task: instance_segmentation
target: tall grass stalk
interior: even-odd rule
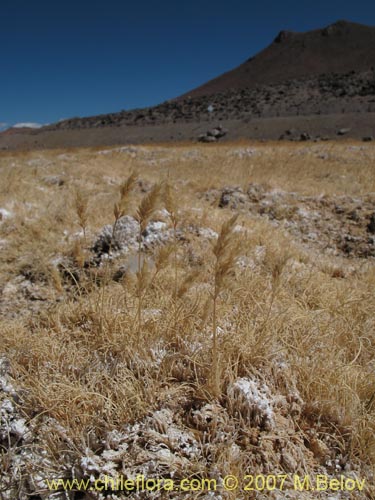
[[[80,226],[83,232],[84,237],[85,245],[87,245],[87,239],[86,235],[88,218],[88,200],[87,196],[82,193],[81,191],[77,190],[75,194],[75,208],[78,219],[79,226]]]
[[[138,298],[137,315],[137,325],[138,338],[141,333],[142,318],[141,316],[143,296],[143,286],[145,278],[146,268],[147,264],[145,262],[142,267],[142,235],[146,227],[157,207],[161,189],[161,184],[155,184],[151,191],[143,198],[137,210],[135,217],[139,225],[138,243],[137,282],[137,294]],[[144,272],[142,272],[142,268],[144,268]]]
[[[109,243],[108,256],[110,256],[116,236],[116,230],[119,220],[128,212],[130,205],[130,196],[133,190],[138,177],[137,173],[133,171],[125,181],[120,186],[120,200],[114,204],[113,210],[114,220],[112,228],[112,235]],[[105,266],[105,270],[100,299],[100,332],[103,333],[104,317],[105,291],[110,276],[109,269],[109,259],[108,259]]]
[[[178,212],[176,200],[173,191],[168,181],[165,186],[164,200],[165,206],[168,212],[173,231],[173,263],[174,273],[173,296],[173,306],[174,328],[175,332],[177,328],[177,306],[178,284],[178,269],[177,260],[178,254],[177,238],[178,216]]]
[[[211,380],[212,390],[215,397],[219,397],[221,392],[219,365],[219,355],[217,333],[217,303],[220,292],[224,289],[226,282],[232,271],[238,254],[238,247],[234,241],[233,233],[233,229],[238,217],[237,213],[223,224],[219,235],[213,249],[213,253],[215,258],[214,269],[214,283],[212,295],[212,303],[213,307],[212,318],[212,365]]]

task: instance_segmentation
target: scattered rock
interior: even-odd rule
[[[201,237],[211,240],[216,238],[218,237],[218,233],[210,228],[198,227],[196,231],[196,234]]]
[[[351,131],[351,129],[349,128],[342,128],[337,131],[337,135],[341,136],[345,135]]]
[[[169,234],[168,227],[167,223],[162,221],[150,221],[145,229],[142,234],[143,242],[144,247],[147,248],[156,244],[164,241],[169,238]]]
[[[284,133],[280,135],[279,140],[300,141],[302,142],[307,141],[312,141],[317,142],[323,139],[318,135],[314,137],[309,133],[305,131],[303,132],[299,132],[295,129],[289,129],[284,132]]]
[[[120,218],[115,228],[111,225],[105,225],[95,242],[92,248],[96,255],[100,257],[104,254],[109,254],[112,252],[123,250],[136,245],[138,233],[139,233],[139,224],[132,216],[125,216]]]
[[[228,131],[221,126],[217,127],[209,130],[204,134],[199,135],[198,140],[200,142],[215,142],[226,135]]]
[[[228,187],[223,189],[220,199],[219,203],[219,207],[222,208],[226,207],[234,209],[238,208],[239,205],[244,205],[247,199],[247,197],[243,192],[241,188],[237,187]]]
[[[306,132],[304,132],[300,134],[300,141],[307,141],[311,139],[310,135]]]
[[[105,255],[120,253],[127,253],[137,249],[139,234],[139,225],[135,218],[127,215],[119,219],[116,226],[110,225],[105,225],[93,245],[92,249],[97,258],[101,259]],[[151,221],[147,226],[141,235],[142,239],[142,249],[146,249],[156,244],[168,240],[170,232],[166,223],[161,221]]]
[[[5,443],[15,443],[24,440],[30,440],[30,435],[29,430],[26,424],[26,419],[22,416],[22,412],[17,405],[20,401],[20,396],[10,380],[10,368],[9,364],[4,358],[0,358],[0,440],[0,444]]]
[[[241,159],[256,156],[256,155],[261,153],[262,152],[257,149],[252,147],[249,147],[245,148],[232,149],[228,152],[228,156],[239,158]]]
[[[92,249],[95,255],[95,261],[98,265],[103,258],[114,257],[124,254],[130,254],[138,250],[139,232],[139,225],[135,218],[128,215],[119,219],[116,226],[110,225],[104,226],[93,244]],[[172,231],[165,220],[159,219],[165,219],[167,215],[166,211],[160,211],[156,214],[159,220],[153,220],[148,223],[141,235],[141,244],[142,250],[148,250],[167,241],[172,236]],[[184,238],[184,231],[192,231],[197,235],[209,239],[217,237],[217,233],[209,228],[195,228],[190,227],[178,231],[177,237]],[[125,270],[120,270],[115,275],[115,280],[120,280],[124,274]]]
[[[264,196],[265,189],[260,185],[251,183],[248,188],[247,193],[248,196],[250,201],[256,203],[260,201]]]
[[[375,214],[373,210],[375,200],[372,196],[362,199],[345,196],[318,197],[308,196],[300,196],[295,193],[286,192],[279,190],[267,190],[265,186],[251,183],[246,192],[237,186],[227,186],[221,190],[210,190],[202,195],[208,202],[221,208],[228,208],[248,212],[268,218],[277,226],[282,226],[299,239],[309,245],[312,244],[331,254],[342,254],[346,256],[364,258],[375,256],[375,247],[372,236],[375,232]]]
[[[0,221],[6,220],[12,216],[12,213],[6,209],[4,208],[0,208]]]
[[[65,184],[65,180],[61,177],[57,175],[50,175],[52,176],[47,176],[43,178],[43,182],[48,185],[54,185],[59,186],[59,187],[64,185]]]
[[[145,193],[149,192],[152,188],[152,184],[149,182],[141,179],[137,181],[137,185],[141,193]]]
[[[217,139],[222,137],[226,135],[227,132],[220,126],[217,128],[212,129],[208,131],[207,130],[207,135],[210,136],[216,137]]]

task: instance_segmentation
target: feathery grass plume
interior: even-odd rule
[[[161,271],[167,267],[170,256],[173,250],[172,245],[163,245],[156,252],[152,259],[149,259],[145,256],[142,261],[140,272],[137,269],[136,276],[136,295],[138,299],[137,318],[139,326],[140,323],[142,306],[148,290],[152,287],[157,277]],[[152,270],[149,268],[153,265],[154,269]]]
[[[88,197],[81,192],[77,189],[75,194],[75,198],[74,203],[79,225],[82,229],[84,234],[84,239],[86,243],[86,231],[88,219]]]
[[[129,176],[120,186],[120,198],[119,202],[115,203],[113,211],[115,219],[113,226],[112,237],[114,238],[117,225],[119,219],[124,216],[129,208],[130,199],[130,194],[133,189],[136,182],[138,178],[138,173],[132,171]]]
[[[138,282],[137,286],[138,294],[138,305],[137,309],[138,327],[138,336],[140,336],[142,320],[141,316],[143,292],[143,283],[140,282],[144,279],[141,270],[142,239],[142,234],[146,227],[150,219],[157,208],[161,189],[161,184],[155,184],[151,191],[146,195],[143,198],[136,212],[135,218],[139,224],[138,247],[138,255],[137,278]]]
[[[233,229],[238,217],[237,213],[223,224],[220,233],[212,250],[215,257],[214,272],[214,284],[212,296],[212,303],[213,331],[212,336],[213,340],[212,345],[212,366],[211,379],[212,389],[215,397],[219,397],[221,391],[220,386],[219,363],[219,355],[217,341],[217,299],[233,269],[238,255],[238,246],[233,240]]]
[[[168,244],[167,244],[160,246],[160,247],[156,252],[154,258],[155,270],[155,274],[157,274],[167,266],[171,255],[174,250],[174,245]]]
[[[274,302],[281,283],[281,276],[284,268],[291,256],[291,252],[288,246],[282,251],[278,248],[274,248],[272,245],[267,247],[265,256],[264,265],[266,269],[271,275],[271,290],[270,300],[265,318],[263,323],[259,327],[260,329],[264,329],[268,322],[270,318],[271,313]]]
[[[49,268],[52,281],[52,283],[57,292],[62,293],[64,290],[62,282],[61,276],[58,270],[55,266],[50,266],[50,268]]]
[[[146,195],[143,198],[136,212],[136,216],[135,217],[138,222],[140,226],[141,233],[146,227],[149,221],[157,207],[157,204],[159,199],[161,188],[161,184],[155,184],[151,191]]]
[[[169,213],[169,217],[171,221],[174,228],[176,228],[178,222],[177,213],[177,211],[178,213],[176,200],[170,184],[166,181],[164,192],[164,201],[165,207]]]

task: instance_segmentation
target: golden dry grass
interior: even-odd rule
[[[208,443],[210,456],[204,464],[190,464],[185,474],[240,474],[251,467],[262,473],[280,471],[294,472],[280,458],[279,446],[288,446],[298,469],[315,473],[323,468],[334,474],[325,462],[339,460],[367,480],[367,491],[354,498],[375,498],[371,481],[375,460],[375,324],[375,261],[329,256],[303,246],[267,220],[240,213],[236,222],[230,210],[222,210],[198,196],[201,192],[230,185],[246,186],[251,182],[311,196],[326,194],[362,197],[375,191],[375,148],[349,142],[338,144],[238,144],[214,146],[161,146],[104,154],[97,150],[47,151],[24,153],[5,153],[0,156],[0,206],[12,214],[0,222],[0,267],[2,357],[10,362],[12,380],[22,393],[20,412],[35,431],[47,425],[49,435],[37,441],[48,457],[50,465],[40,472],[46,476],[65,475],[64,463],[75,464],[89,450],[100,451],[109,431],[136,423],[160,408],[171,408],[195,434],[202,446]],[[136,215],[143,231],[157,208],[167,207],[172,235],[169,245],[145,253],[139,246],[137,268],[116,281],[112,279],[119,260],[108,260],[99,268],[90,263],[90,246],[104,223],[114,227],[124,214]],[[264,381],[272,393],[287,400],[272,431],[255,419],[229,389],[239,377]],[[191,416],[206,404],[218,405],[217,423],[201,429]],[[21,276],[40,290],[39,300],[11,293],[8,285]],[[2,443],[5,485],[16,492],[17,484],[9,484],[11,456],[24,443]],[[193,234],[179,240],[178,233],[192,226],[222,232],[217,242]],[[228,429],[229,445],[219,443],[218,430]],[[232,457],[229,444],[239,446],[239,454]],[[48,417],[62,427],[46,423]],[[140,185],[130,173],[137,172]],[[322,441],[329,452],[322,453]]]

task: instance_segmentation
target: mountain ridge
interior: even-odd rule
[[[304,32],[280,31],[271,44],[238,66],[183,94],[176,99],[214,94],[229,88],[238,89],[260,85],[281,83],[292,79],[316,76],[326,73],[346,73],[350,71],[364,71],[375,67],[375,27],[341,20],[323,28]]]

